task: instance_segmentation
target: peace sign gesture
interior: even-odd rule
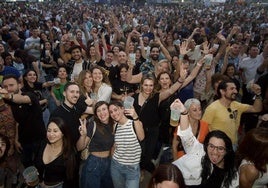
[[[87,119],[85,118],[86,119],[81,120],[83,119],[79,119],[80,123],[79,130],[80,135],[83,136],[87,136],[87,128],[86,127]]]

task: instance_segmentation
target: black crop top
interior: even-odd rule
[[[39,173],[39,177],[42,182],[42,180],[45,182],[64,182],[66,178],[66,173],[65,162],[62,154],[59,156],[54,160],[47,164],[44,164],[43,159],[43,153],[46,146],[46,144],[44,141],[41,146],[36,159],[35,164],[37,168]]]
[[[97,124],[96,122],[96,130],[93,136],[89,146],[89,151],[92,152],[97,152],[106,151],[110,150],[114,143],[113,126],[104,124]],[[88,132],[88,136],[91,138],[91,135],[89,135],[90,134],[89,131]],[[89,130],[88,128],[86,129]]]

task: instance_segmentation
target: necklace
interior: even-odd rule
[[[141,93],[142,98],[144,98],[145,100],[149,97],[148,96],[144,96],[144,95],[145,94]]]

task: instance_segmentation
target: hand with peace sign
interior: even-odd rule
[[[81,120],[83,119],[79,119],[80,123],[79,130],[80,135],[85,137],[86,135],[87,137],[87,128],[86,127],[87,119],[85,118],[86,119]]]

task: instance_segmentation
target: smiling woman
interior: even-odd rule
[[[80,120],[81,126],[79,127],[80,137],[76,145],[78,151],[84,150],[88,146],[90,154],[86,160],[84,166],[82,167],[81,180],[80,184],[82,188],[93,188],[108,187],[112,188],[112,180],[110,174],[110,165],[111,161],[110,156],[110,152],[114,142],[113,127],[113,122],[110,116],[108,108],[108,103],[104,101],[100,101],[95,104],[94,113],[94,117],[88,120]],[[96,129],[94,133],[91,126],[96,124]]]
[[[114,186],[114,187],[119,188],[127,188],[125,187],[137,188],[139,187],[140,177],[140,166],[139,166],[141,154],[141,147],[138,141],[142,141],[144,138],[144,132],[143,127],[141,121],[139,121],[138,116],[133,107],[129,109],[124,109],[122,102],[116,101],[110,103],[109,108],[110,114],[112,118],[116,123],[114,133],[115,139],[114,148],[114,152],[112,157],[111,168],[111,174]],[[132,119],[128,119],[129,116]]]
[[[75,151],[72,145],[70,132],[69,128],[61,118],[51,118],[51,119],[48,125],[47,132],[47,141],[42,144],[39,150],[35,164],[37,168],[39,173],[39,177],[41,186],[50,186],[67,187],[71,187],[75,186],[74,184],[76,164]]]
[[[97,101],[105,101],[108,103],[109,103],[111,98],[112,92],[112,87],[111,87],[109,82],[108,77],[105,71],[102,67],[98,66],[93,66],[90,70],[92,74],[93,82],[92,92],[97,96]]]
[[[186,185],[189,187],[198,185],[203,188],[208,187],[214,187],[216,188],[225,187],[229,188],[238,186],[238,177],[236,169],[234,165],[234,153],[231,140],[224,132],[216,130],[217,131],[212,131],[205,137],[204,144],[201,144],[194,135],[189,124],[189,119],[187,113],[181,113],[180,125],[177,133],[180,137],[186,154],[173,163],[177,165],[182,172]],[[181,112],[187,111],[186,109],[179,99],[176,99],[172,105],[177,105]]]

